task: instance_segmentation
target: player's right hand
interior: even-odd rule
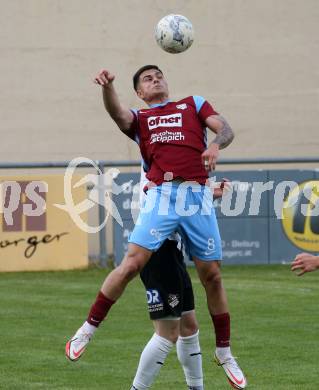
[[[97,75],[94,79],[94,83],[104,87],[111,85],[115,78],[115,75],[114,75],[107,70],[106,69],[102,69]]]

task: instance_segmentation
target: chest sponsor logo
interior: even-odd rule
[[[153,116],[148,118],[148,126],[149,130],[153,130],[160,127],[166,127],[164,128],[171,127],[182,127],[182,115],[181,113],[177,113],[175,114],[168,115],[162,116]]]
[[[150,144],[157,143],[157,142],[162,143],[169,143],[172,141],[183,141],[185,140],[185,136],[183,135],[181,131],[170,131],[166,130],[161,132],[151,134]]]

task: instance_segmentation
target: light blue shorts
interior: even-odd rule
[[[167,182],[159,186],[150,188],[146,196],[134,229],[131,234],[128,241],[136,244],[152,251],[156,251],[167,238],[174,232],[179,232],[183,238],[183,242],[189,254],[201,260],[222,260],[221,241],[213,203],[213,199],[210,187],[191,182],[185,182],[181,183],[173,182]]]

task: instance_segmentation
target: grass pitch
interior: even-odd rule
[[[85,319],[89,308],[106,274],[105,270],[92,269],[87,271],[6,274],[0,274],[0,337],[1,341],[0,358],[0,389],[87,389],[128,390],[134,376],[140,353],[153,332],[148,317],[144,292],[141,282],[137,279],[130,285],[119,302],[114,306],[109,317],[96,334],[84,356],[76,363],[69,362],[64,355],[65,343]],[[263,390],[315,390],[319,388],[319,272],[298,278],[290,272],[287,266],[273,266],[230,266],[223,269],[224,281],[228,295],[232,320],[232,349],[247,376],[250,389]],[[195,271],[191,271],[196,297],[197,314],[200,325],[200,338],[202,349],[206,390],[215,389],[230,389],[222,369],[212,363],[213,343],[211,324],[206,307],[206,300]],[[182,370],[173,351],[167,360],[152,389],[157,390],[173,390],[186,389]]]

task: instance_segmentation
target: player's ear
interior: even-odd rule
[[[140,88],[137,88],[136,92],[137,96],[141,99],[143,99],[144,95]]]

